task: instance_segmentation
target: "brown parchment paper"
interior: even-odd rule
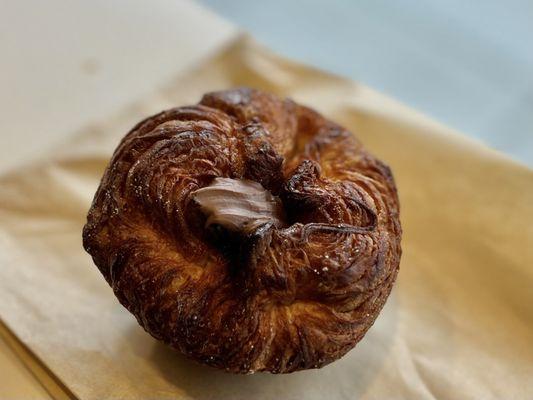
[[[64,388],[69,397],[85,399],[119,398],[196,399],[521,399],[533,397],[533,172],[397,103],[361,85],[277,57],[245,37],[241,37],[218,54],[148,98],[143,99],[112,118],[90,126],[52,154],[0,178],[0,315],[3,323]],[[279,376],[266,374],[234,376],[195,364],[151,338],[119,304],[81,245],[81,230],[91,200],[108,159],[119,140],[139,119],[165,108],[197,102],[203,92],[247,84],[289,97],[311,106],[355,132],[368,147],[392,167],[399,188],[404,231],[403,254],[399,279],[382,313],[362,342],[343,359],[321,369]]]

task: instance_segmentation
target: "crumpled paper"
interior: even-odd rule
[[[0,300],[1,334],[14,336],[28,354],[55,382],[55,397],[90,399],[112,398],[205,399],[493,399],[528,398],[533,392],[533,186],[533,172],[476,142],[463,138],[450,130],[362,85],[280,58],[243,35],[208,61],[112,118],[90,126],[48,156],[0,178]],[[344,358],[324,368],[285,375],[256,374],[247,376],[229,375],[194,363],[147,335],[128,312],[122,308],[81,245],[81,231],[89,205],[110,155],[121,137],[140,119],[172,106],[196,103],[204,92],[237,86],[252,86],[295,99],[314,108],[355,132],[367,147],[392,167],[399,189],[404,232],[402,261],[398,282],[378,320],[358,346]]]

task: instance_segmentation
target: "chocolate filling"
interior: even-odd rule
[[[279,227],[285,226],[282,203],[278,197],[273,195],[259,183],[254,181],[245,179],[215,178],[211,184],[192,193],[192,197],[207,218],[206,229],[221,227],[231,233],[239,235],[248,235],[264,224],[269,224]]]

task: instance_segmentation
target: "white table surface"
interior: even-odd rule
[[[296,1],[276,0],[263,1],[235,0],[200,0],[221,15],[250,31],[257,38],[271,48],[285,55],[355,79],[391,96],[470,136],[477,138],[523,162],[533,166],[533,0],[492,0],[476,1],[454,0],[362,0],[300,0]]]

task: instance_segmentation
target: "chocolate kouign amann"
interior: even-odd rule
[[[83,233],[84,246],[122,304],[135,316],[146,331],[198,362],[236,373],[263,371],[282,373],[325,366],[351,350],[373,323],[389,295],[399,269],[401,232],[397,192],[390,169],[366,150],[352,133],[307,107],[257,90],[244,88],[205,94],[198,105],[169,109],[140,122],[122,139],[106,170],[92,204]]]

